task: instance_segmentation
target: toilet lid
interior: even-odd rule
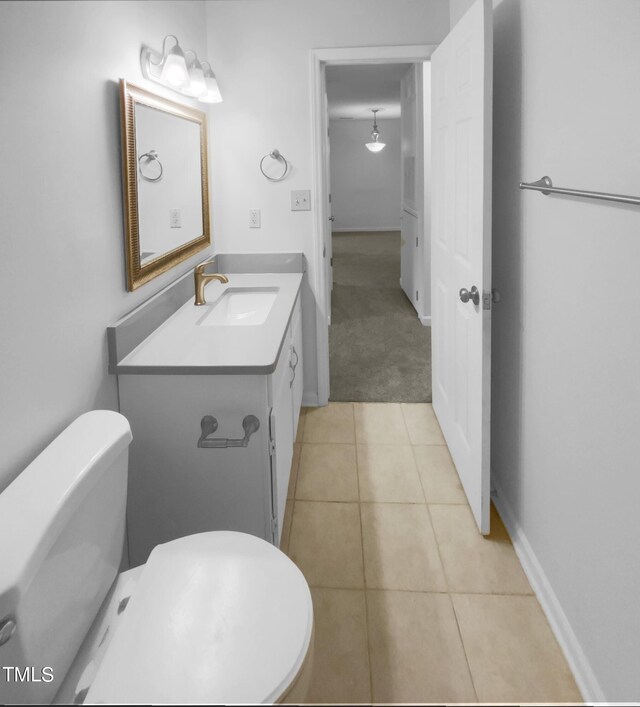
[[[263,540],[247,534],[223,531],[192,535],[156,547],[151,554],[90,689],[86,703],[250,703],[275,702],[295,679],[303,665],[312,635],[313,611],[309,588],[300,570],[279,550]]]

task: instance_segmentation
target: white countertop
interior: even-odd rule
[[[213,280],[205,286],[206,305],[194,306],[193,297],[165,321],[116,365],[117,374],[269,374],[275,370],[282,344],[303,277],[301,273],[228,274],[229,282],[225,285]],[[275,301],[263,324],[251,326],[199,326],[199,322],[208,316],[228,288],[275,288],[279,288]]]

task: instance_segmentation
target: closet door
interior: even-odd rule
[[[402,161],[401,218],[401,286],[406,295],[415,308],[420,314],[420,286],[423,279],[422,274],[423,257],[422,252],[422,211],[421,176],[423,168],[422,142],[420,133],[419,110],[420,94],[418,76],[420,67],[412,65],[401,80],[401,157]]]

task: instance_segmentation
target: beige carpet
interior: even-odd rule
[[[400,233],[396,231],[385,232],[339,233],[333,235],[333,263],[334,285],[332,296],[332,323],[330,329],[330,400],[335,401],[372,402],[431,402],[431,329],[421,324],[413,307],[400,287]]]

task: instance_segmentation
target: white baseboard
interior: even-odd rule
[[[555,593],[522,528],[517,520],[504,496],[500,491],[500,487],[496,484],[492,499],[510,535],[514,548],[526,575],[571,669],[585,703],[605,702],[605,696],[583,650]]]
[[[420,315],[420,320],[423,326],[431,326],[431,316],[426,316]]]
[[[381,227],[369,227],[347,228],[333,228],[331,233],[366,232],[379,232],[396,231],[400,231],[402,227],[398,226]]]
[[[318,407],[319,403],[318,394],[315,392],[310,392],[304,391],[302,399],[302,407]]]

